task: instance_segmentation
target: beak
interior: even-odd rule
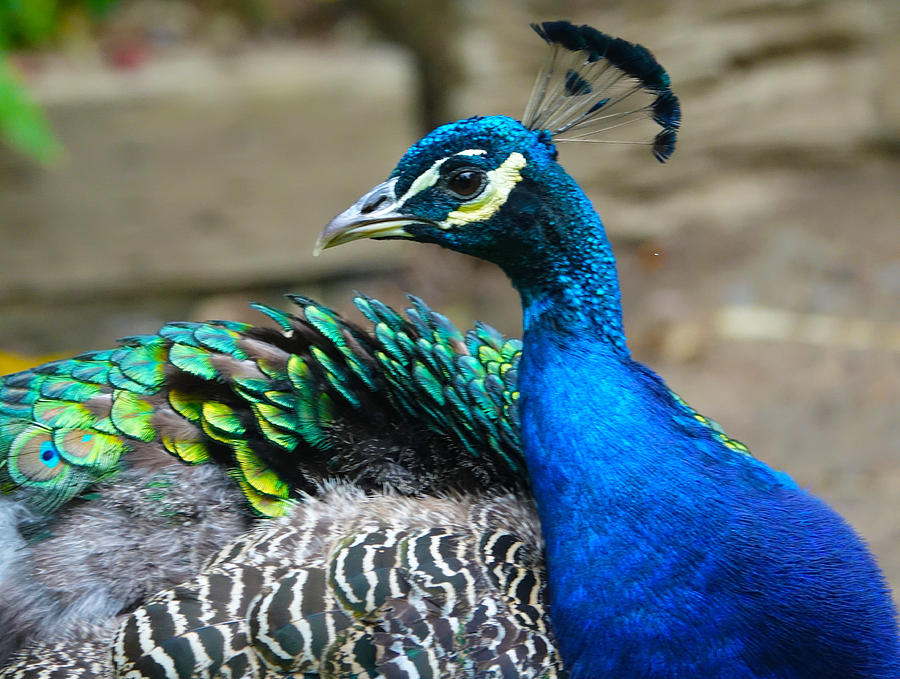
[[[365,238],[400,237],[411,237],[404,227],[414,224],[428,224],[428,221],[411,215],[405,215],[398,210],[397,201],[394,190],[397,179],[395,178],[377,186],[359,199],[353,205],[330,221],[319,235],[313,251],[315,257],[325,249],[352,241]]]

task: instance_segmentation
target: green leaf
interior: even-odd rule
[[[95,17],[100,18],[104,17],[120,0],[85,0],[85,4],[89,13]]]
[[[0,20],[2,27],[3,38],[5,42],[22,46],[32,46],[44,44],[52,37],[56,30],[59,18],[59,9],[57,0],[4,0],[0,5]]]
[[[41,111],[31,100],[5,55],[0,54],[0,139],[38,162],[47,163],[59,158],[63,149]]]

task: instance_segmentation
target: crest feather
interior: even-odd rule
[[[554,141],[577,141],[649,144],[658,161],[663,162],[673,153],[681,115],[678,98],[671,92],[669,76],[647,48],[608,35],[586,25],[576,26],[564,20],[531,25],[550,46],[551,52],[538,76],[522,121],[527,129],[548,131]],[[620,131],[626,126],[636,132],[630,140],[593,138],[611,130]]]

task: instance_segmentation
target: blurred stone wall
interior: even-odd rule
[[[869,540],[897,589],[900,584],[900,110],[900,3],[890,0],[523,2],[460,2],[456,46],[467,79],[446,104],[460,115],[521,112],[543,51],[527,22],[566,17],[649,46],[669,71],[685,112],[677,153],[664,167],[634,146],[562,145],[561,160],[592,196],[618,253],[631,346],[695,407],[717,420],[764,459],[836,505]],[[31,78],[69,152],[66,164],[43,171],[7,154],[0,156],[0,349],[33,352],[73,351],[108,345],[114,336],[152,330],[167,318],[258,318],[244,310],[247,297],[276,303],[279,292],[296,289],[344,309],[354,286],[399,304],[404,290],[414,291],[464,325],[477,316],[515,334],[519,321],[517,302],[502,275],[488,265],[415,244],[358,243],[311,258],[310,249],[320,225],[385,176],[417,133],[413,60],[400,46],[377,43],[359,15],[324,39],[277,46],[250,43],[225,51],[203,43],[160,54],[138,70],[119,72],[58,58],[44,61]]]

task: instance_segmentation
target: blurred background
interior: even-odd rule
[[[663,375],[674,389],[766,460],[835,505],[869,539],[897,592],[900,582],[900,44],[900,4],[893,0],[735,0],[529,1],[265,0],[0,0],[0,372],[11,372],[54,356],[109,346],[120,336],[153,331],[166,320],[222,318],[263,322],[245,306],[248,299],[283,305],[288,290],[313,296],[352,315],[350,296],[355,288],[402,306],[404,291],[413,291],[466,327],[477,317],[518,335],[519,306],[503,275],[491,267],[426,245],[359,242],[311,258],[312,243],[326,221],[387,175],[407,145],[436,124],[481,112],[520,115],[544,50],[527,22],[565,17],[649,46],[668,70],[684,109],[684,128],[674,157],[663,167],[643,147],[562,144],[562,161],[587,190],[605,221],[619,259],[628,332],[635,354]]]

